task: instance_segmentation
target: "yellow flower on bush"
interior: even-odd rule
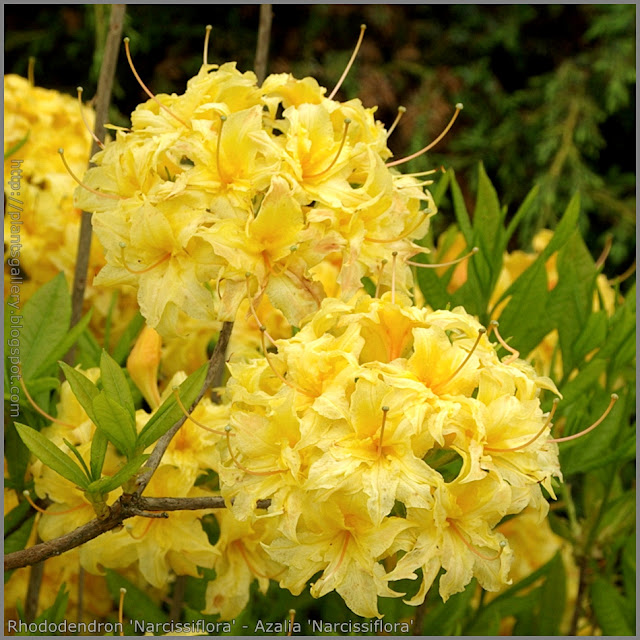
[[[326,292],[310,271],[328,257],[338,258],[337,280],[345,297],[359,289],[364,275],[390,286],[391,270],[381,271],[380,265],[395,250],[402,259],[419,251],[412,241],[423,236],[436,209],[431,197],[414,178],[402,177],[384,164],[391,154],[386,145],[387,133],[371,109],[354,100],[343,103],[324,97],[325,90],[309,77],[300,81],[285,73],[269,77],[258,87],[254,73],[240,73],[232,62],[221,66],[204,64],[182,95],[160,96],[141,105],[132,114],[132,130],[117,132],[116,138],[92,159],[97,166],[85,173],[85,186],[76,190],[76,204],[94,213],[94,229],[105,249],[107,263],[95,281],[104,285],[131,285],[137,288],[139,305],[149,325],[165,336],[176,332],[181,310],[199,321],[233,320],[241,301],[248,297],[257,303],[265,295],[294,327],[318,307]],[[398,263],[395,286],[405,292],[413,284],[410,268]]]
[[[505,515],[518,513],[530,505],[543,517],[547,508],[541,484],[553,495],[551,477],[560,477],[557,445],[548,441],[551,422],[540,407],[540,393],[545,389],[556,392],[554,384],[523,361],[501,362],[495,347],[480,324],[460,307],[449,312],[417,308],[401,295],[384,294],[380,300],[361,294],[349,302],[326,298],[318,312],[290,339],[276,341],[277,353],[231,365],[229,432],[218,444],[218,458],[212,463],[219,473],[222,492],[238,519],[254,522],[256,499],[271,499],[270,513],[278,527],[278,535],[263,544],[267,553],[287,569],[279,584],[298,594],[312,575],[323,572],[310,591],[317,597],[335,589],[356,614],[378,616],[377,596],[397,597],[388,582],[414,577],[421,568],[424,582],[410,602],[419,605],[441,566],[446,570],[439,587],[443,599],[459,591],[475,576],[486,589],[496,591],[507,582],[512,554],[504,537],[494,529]],[[395,557],[399,551],[405,552],[393,570],[381,561]]]

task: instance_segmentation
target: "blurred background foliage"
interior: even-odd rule
[[[635,252],[635,100],[635,5],[325,5],[275,6],[268,72],[291,72],[297,76],[314,75],[322,85],[332,88],[346,65],[363,21],[368,27],[361,52],[338,97],[360,97],[366,107],[378,105],[377,117],[389,127],[400,104],[408,108],[389,144],[398,158],[421,148],[441,132],[459,101],[466,106],[450,134],[430,153],[406,165],[407,170],[418,171],[443,165],[455,169],[465,198],[471,203],[478,172],[472,169],[481,161],[511,215],[534,184],[540,184],[540,197],[511,243],[527,250],[537,229],[554,226],[575,190],[581,191],[582,212],[579,225],[593,256],[598,257],[610,236],[614,242],[604,272],[611,278],[631,266]],[[237,61],[241,71],[253,68],[259,5],[213,5],[204,7],[193,5],[129,5],[124,32],[131,38],[134,61],[143,79],[156,92],[182,92],[201,64],[205,24],[213,24],[209,61]],[[5,71],[26,76],[29,56],[35,56],[35,83],[75,94],[75,86],[84,85],[87,98],[94,94],[109,14],[107,5],[9,6],[5,7]],[[123,52],[120,57],[111,118],[113,123],[127,125],[129,113],[146,97],[129,70]],[[443,202],[443,216],[435,217],[436,234],[451,222],[450,207]]]

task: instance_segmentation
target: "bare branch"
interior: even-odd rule
[[[105,130],[104,126],[108,119],[108,112],[120,43],[126,6],[122,4],[113,4],[111,8],[111,14],[108,34],[97,88],[94,133],[99,140],[104,141],[105,135]],[[92,232],[91,213],[83,210],[82,214],[72,296],[72,307],[71,326],[75,325],[81,319],[84,294],[86,287]],[[94,140],[91,151],[91,158],[99,150],[98,143]]]
[[[258,35],[254,68],[259,84],[262,84],[266,76],[267,63],[273,14],[271,4],[260,4],[260,13]]]

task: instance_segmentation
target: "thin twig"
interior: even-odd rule
[[[158,512],[184,510],[215,509],[225,508],[226,504],[224,498],[220,496],[198,497],[192,498],[173,498],[169,497],[151,498],[129,495],[125,504],[121,496],[109,509],[107,517],[101,520],[95,519],[58,538],[21,550],[6,555],[4,561],[5,571],[31,565],[61,554],[85,543],[121,525],[124,520],[139,515],[146,517],[158,517]],[[271,499],[256,500],[256,509],[268,509],[271,504]]]
[[[126,5],[122,4],[113,4],[111,8],[110,22],[98,84],[96,96],[95,119],[94,133],[99,140],[104,142],[106,130],[104,126],[108,119],[108,113],[120,44]],[[87,279],[92,232],[91,213],[83,210],[82,214],[72,296],[72,306],[71,327],[78,323],[82,315],[83,302]],[[98,144],[94,139],[91,150],[91,158],[99,149]],[[73,361],[73,351],[71,355],[69,359]]]
[[[262,84],[266,76],[267,63],[273,14],[271,4],[261,4],[259,21],[258,38],[254,66],[254,70],[258,80],[258,84]]]
[[[39,562],[31,566],[25,604],[24,614],[26,623],[32,623],[37,618],[40,592],[44,570],[44,562]]]
[[[175,622],[180,621],[180,616],[183,604],[186,587],[186,583],[187,575],[178,575],[175,579],[169,614],[169,620]]]
[[[84,567],[78,562],[78,574],[77,597],[77,622],[80,623],[83,621],[84,613],[84,595],[85,573]]]
[[[219,371],[224,368],[227,348],[233,327],[233,322],[224,322],[215,348],[210,360],[206,378],[203,387],[191,406],[189,413],[193,411],[212,384],[215,379],[219,377]],[[188,417],[184,414],[157,442],[137,482],[136,495],[140,496],[144,490],[158,466],[171,440]]]

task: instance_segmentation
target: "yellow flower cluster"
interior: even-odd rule
[[[148,324],[165,336],[175,331],[180,310],[199,320],[233,320],[242,299],[266,296],[294,327],[318,307],[326,292],[309,270],[325,259],[335,259],[339,264],[337,279],[345,296],[355,293],[364,275],[390,286],[391,269],[381,270],[381,264],[395,251],[400,261],[420,250],[411,240],[423,237],[436,209],[430,194],[413,177],[401,176],[384,163],[392,155],[386,145],[387,131],[358,99],[340,102],[325,97],[325,91],[313,78],[296,79],[289,74],[269,75],[260,87],[253,72],[240,73],[233,62],[219,66],[207,64],[188,83],[184,95],[161,95],[138,106],[131,116],[131,129],[118,131],[116,138],[92,159],[97,166],[85,173],[84,185],[76,190],[76,205],[94,213],[94,229],[105,249],[107,263],[95,281],[103,285],[133,284],[138,290],[138,302]],[[413,282],[409,267],[401,263],[396,269],[395,287],[406,292]]]
[[[25,79],[17,75],[9,74],[4,77],[4,150],[6,155],[4,163],[5,185],[9,179],[12,160],[21,159],[22,177],[20,187],[21,212],[19,229],[20,245],[19,261],[25,282],[19,287],[22,304],[40,287],[62,271],[68,282],[72,282],[76,261],[81,212],[73,203],[73,194],[76,184],[63,165],[58,152],[59,148],[64,147],[66,161],[77,176],[86,170],[91,148],[91,138],[83,119],[92,127],[95,115],[89,107],[83,107],[81,112],[77,100],[59,92],[33,86]],[[98,240],[93,240],[89,261],[89,277],[86,298],[95,309],[93,327],[99,335],[103,330],[111,299],[111,293],[93,286],[93,276],[104,264],[104,256]],[[118,334],[134,311],[132,304],[127,312],[121,304],[121,314],[116,314],[114,332]],[[4,229],[5,238],[9,238],[13,221],[5,215]],[[8,292],[7,267],[5,263],[5,298]]]
[[[367,617],[378,616],[377,596],[402,596],[391,589],[388,582],[415,577],[421,568],[424,582],[410,604],[420,604],[441,567],[440,594],[445,599],[464,588],[474,575],[485,589],[495,591],[507,583],[511,552],[505,538],[493,528],[506,516],[532,506],[542,519],[548,510],[540,486],[554,496],[550,478],[560,476],[557,445],[549,441],[550,417],[542,413],[540,390],[557,392],[551,380],[536,375],[531,366],[520,360],[501,362],[483,327],[460,307],[451,311],[432,311],[411,306],[406,298],[387,293],[380,300],[359,294],[349,303],[327,298],[319,310],[293,338],[276,341],[278,352],[248,362],[230,365],[232,377],[227,386],[231,402],[229,435],[217,445],[219,458],[213,465],[219,472],[221,490],[236,518],[253,524],[270,518],[269,537],[262,539],[263,558],[276,561],[280,568],[261,576],[279,579],[280,586],[298,595],[315,573],[323,572],[310,591],[317,598],[335,589],[355,613]],[[266,515],[254,509],[258,499],[272,500]]]

